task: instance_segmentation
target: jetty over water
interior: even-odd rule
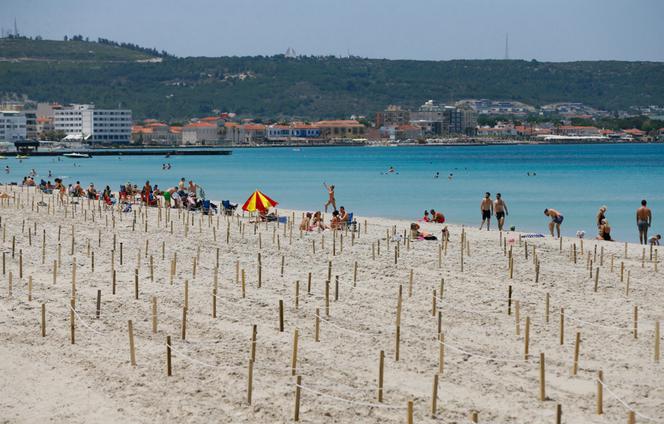
[[[211,147],[209,148],[198,148],[194,147],[186,148],[134,148],[130,147],[124,148],[100,148],[78,149],[51,149],[39,150],[41,146],[39,142],[31,141],[20,141],[15,143],[16,151],[18,154],[32,156],[60,156],[70,153],[83,153],[92,156],[171,156],[179,155],[194,156],[228,155],[232,155],[232,150]]]

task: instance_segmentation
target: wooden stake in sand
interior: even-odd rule
[[[316,308],[315,317],[315,342],[319,342],[320,341],[319,337],[320,333],[320,315],[319,308]]]
[[[284,331],[284,316],[283,301],[281,298],[279,301],[279,331],[282,332]]]
[[[71,344],[75,344],[75,309],[74,311],[75,304],[73,298],[70,302],[70,340]]]
[[[167,363],[167,376],[172,376],[172,372],[171,351],[171,338],[170,336],[166,336],[166,343]]]
[[[152,300],[152,330],[153,334],[157,334],[157,297],[153,295]]]
[[[96,319],[99,319],[100,317],[101,298],[101,291],[99,288],[97,291],[96,310]]]
[[[577,375],[578,367],[579,356],[580,344],[580,332],[577,332],[576,335],[574,351],[574,359],[572,373],[573,375]]]
[[[379,368],[378,385],[377,398],[378,402],[383,402],[383,396],[384,374],[384,352],[382,349],[379,354]]]
[[[413,424],[413,400],[408,400],[407,407],[407,424]]]
[[[596,408],[596,413],[599,415],[603,414],[603,374],[602,370],[598,370],[597,381],[597,385]]]
[[[301,394],[301,376],[298,375],[296,378],[296,387],[295,398],[294,417],[294,421],[299,421],[300,404]]]
[[[257,333],[257,326],[255,323],[252,327],[251,345],[250,348],[250,356],[252,363],[255,362],[256,358]]]
[[[181,336],[182,340],[186,340],[186,333],[187,313],[187,308],[183,306],[182,311],[182,317],[181,332]]]
[[[529,348],[530,328],[530,317],[527,316],[526,319],[525,327],[524,348],[524,359],[528,361],[529,355]]]
[[[132,320],[128,320],[128,334],[129,338],[130,356],[130,362],[132,366],[136,366],[135,349],[134,341],[133,326]]]
[[[41,303],[41,336],[44,337],[46,336],[46,307],[45,303]]]
[[[437,416],[436,415],[437,409],[438,385],[438,382],[439,378],[438,374],[434,374],[432,393],[431,415],[433,417]]]
[[[247,402],[250,406],[252,402],[253,380],[253,367],[254,363],[250,358],[248,366],[248,374],[247,395]]]
[[[635,305],[633,311],[633,335],[634,339],[638,339],[638,306]]]
[[[540,365],[539,369],[540,373],[539,390],[539,397],[540,401],[545,401],[546,399],[545,388],[545,355],[544,353],[540,353]]]
[[[443,333],[439,331],[439,337],[438,335],[439,343],[439,363],[438,374],[442,375],[443,374],[444,366],[444,349],[445,345],[444,340],[444,335]]]
[[[565,324],[564,315],[564,308],[560,308],[560,315],[559,334],[559,341],[560,345],[564,345],[564,322]]]
[[[515,331],[517,336],[521,335],[520,334],[520,303],[517,299],[515,302]]]
[[[292,376],[295,376],[297,367],[297,363],[298,343],[298,339],[299,333],[297,327],[294,331],[293,336],[293,344],[292,349],[291,366]]]

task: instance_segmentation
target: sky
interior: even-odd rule
[[[503,59],[505,55],[505,38],[509,33],[509,58],[545,61],[600,60],[635,60],[664,61],[664,0],[297,0],[0,0],[0,26],[6,30],[13,27],[15,17],[20,34],[61,40],[64,35],[80,34],[95,39],[99,37],[165,50],[178,56],[244,56],[281,54],[291,47],[299,54],[316,55],[357,56],[375,58],[432,60],[467,59]]]

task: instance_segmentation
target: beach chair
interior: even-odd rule
[[[229,200],[222,200],[222,205],[224,212],[225,216],[226,215],[232,216],[235,212],[236,209],[238,205],[236,204],[231,204]]]
[[[210,212],[210,200],[203,200],[201,206],[201,211],[203,214],[208,215]]]
[[[348,216],[348,220],[342,224],[346,226],[353,232],[359,231],[359,225],[354,219],[354,214],[349,212]]]

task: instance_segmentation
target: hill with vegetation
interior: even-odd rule
[[[91,42],[79,35],[75,35],[65,41],[45,40],[38,38],[16,37],[0,38],[0,60],[20,61],[24,60],[35,61],[64,61],[119,62],[142,61],[156,58],[167,54],[153,49],[144,48],[130,43],[119,43],[104,39],[99,39],[95,42]]]
[[[152,117],[164,119],[176,119],[209,114],[216,110],[236,112],[241,115],[270,118],[293,117],[308,119],[345,117],[351,114],[370,115],[391,103],[413,108],[430,98],[444,102],[465,98],[511,99],[536,106],[554,102],[581,102],[600,109],[617,110],[641,105],[664,104],[664,63],[606,61],[557,63],[514,60],[474,60],[428,61],[322,57],[287,58],[281,55],[269,57],[199,57],[177,58],[152,49],[132,49],[102,42],[2,39],[0,43],[0,57],[47,59],[39,60],[0,61],[0,96],[6,98],[26,96],[33,100],[67,102],[90,102],[103,107],[127,107],[133,109],[135,118]],[[158,63],[139,61],[151,58],[163,59]]]

